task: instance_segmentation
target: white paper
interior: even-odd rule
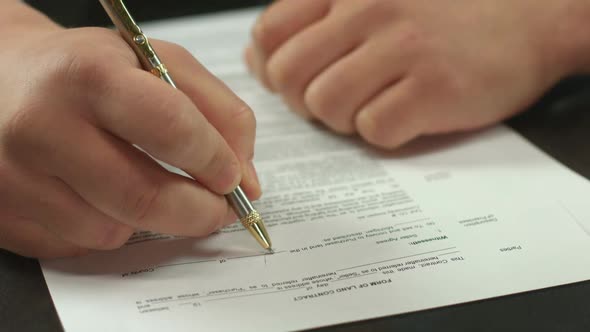
[[[181,20],[146,26],[147,34],[180,43],[192,51],[255,109],[258,120],[256,162],[265,195],[256,205],[265,218],[277,253],[265,254],[238,223],[204,240],[181,239],[138,232],[126,247],[112,252],[95,253],[87,257],[41,262],[45,277],[65,331],[291,331],[414,311],[504,295],[590,279],[590,232],[589,183],[536,149],[515,133],[502,126],[470,134],[422,139],[392,154],[376,151],[355,139],[337,136],[288,112],[277,97],[268,95],[246,74],[240,56],[256,12],[248,11],[205,18]]]

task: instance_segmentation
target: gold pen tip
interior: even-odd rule
[[[254,210],[245,217],[241,219],[243,226],[248,229],[262,247],[267,250],[272,250],[272,246],[271,241],[265,226],[262,218],[258,212]]]

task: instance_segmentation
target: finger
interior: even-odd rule
[[[260,82],[266,89],[272,92],[273,91],[271,85],[268,81],[265,68],[266,64],[266,57],[261,52],[260,48],[257,47],[253,44],[251,44],[246,47],[244,54],[245,61],[247,66],[250,71]]]
[[[101,211],[115,219],[136,229],[183,236],[205,236],[225,225],[233,216],[225,199],[221,196],[211,192],[191,179],[168,172],[155,163],[152,159],[140,151],[104,132],[79,124],[80,131],[76,133],[78,143],[67,151],[54,152],[54,159],[47,159],[55,166],[52,170],[87,201]],[[95,152],[90,154],[86,151],[90,149]]]
[[[89,204],[110,217],[133,228],[175,235],[198,236],[207,235],[220,227],[231,218],[235,220],[225,199],[203,187],[194,180],[171,173],[163,169],[144,153],[108,133],[98,129],[75,113],[62,117],[61,121],[50,121],[55,118],[51,112],[38,112],[37,117],[23,117],[13,124],[12,134],[4,138],[11,142],[10,158],[17,160],[19,165],[36,166],[39,172],[60,178]],[[39,134],[44,132],[52,133],[40,141]],[[28,189],[34,193],[35,186]],[[72,145],[72,136],[77,140]]]
[[[309,115],[308,105],[304,103],[304,92],[307,85],[318,75],[331,65],[356,49],[362,42],[364,38],[364,32],[360,29],[353,28],[354,16],[337,13],[333,13],[321,21],[305,29],[282,45],[269,59],[266,67],[268,79],[276,91],[280,92],[288,104],[298,112]]]
[[[117,78],[112,78],[97,91],[91,99],[96,108],[96,114],[98,125],[128,142],[138,145],[153,156],[185,171],[213,191],[220,194],[228,193],[236,187],[241,179],[239,161],[223,138],[185,94],[173,88],[146,72],[135,69],[122,69]]]
[[[49,231],[42,226],[36,223],[26,219],[17,217],[10,217],[4,216],[3,220],[0,224],[0,248],[10,251],[23,256],[42,259],[76,256],[86,254],[87,250],[66,242]]]
[[[420,94],[414,81],[408,78],[386,89],[361,109],[356,117],[355,122],[358,132],[367,142],[386,149],[393,149],[409,141],[422,134],[428,120],[429,109],[421,108],[422,105],[418,102]]]
[[[220,134],[239,159],[242,170],[242,186],[252,200],[260,197],[260,187],[252,160],[254,156],[254,147],[256,128],[256,120],[250,107],[231,91],[223,82],[213,75],[205,68],[186,50],[176,45],[156,40],[154,44],[167,66],[179,89],[185,93],[209,122]]]
[[[275,87],[271,83],[267,74],[267,61],[270,57],[283,43],[302,30],[320,20],[327,15],[330,9],[330,1],[326,0],[302,0],[298,1],[278,1],[273,3],[258,19],[252,30],[253,40],[253,62],[256,69],[255,73],[258,78],[267,89],[274,91]]]
[[[343,133],[351,133],[355,132],[354,117],[359,109],[387,87],[400,80],[407,68],[412,56],[408,49],[403,48],[403,43],[398,43],[395,37],[385,33],[380,36],[375,36],[356,50],[330,66],[314,79],[307,87],[304,94],[305,104],[312,114],[335,131]]]
[[[250,43],[245,49],[243,54],[244,60],[247,66],[248,70],[256,75],[256,72],[259,71],[259,68],[256,68],[254,49],[254,46]]]
[[[4,188],[11,188],[10,193],[0,188],[0,195],[2,202],[0,209],[12,215],[18,215],[27,220],[33,220],[63,240],[79,247],[104,250],[117,248],[123,245],[133,233],[133,228],[119,223],[92,207],[59,179],[36,174],[23,168],[12,167],[8,172],[11,176],[4,179]]]
[[[255,24],[252,31],[254,46],[257,50],[259,56],[265,58],[271,55],[280,45],[303,29],[320,20],[328,14],[331,1],[325,0],[299,0],[295,1],[276,1],[260,15]]]

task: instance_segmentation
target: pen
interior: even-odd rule
[[[173,87],[177,88],[166,67],[161,61],[152,47],[148,39],[134,20],[124,4],[122,0],[99,0],[101,4],[124,39],[132,48],[136,54],[144,68]],[[235,190],[225,196],[227,200],[234,211],[239,218],[243,226],[247,229],[263,248],[272,252],[271,242],[265,227],[263,219],[253,206],[239,185]]]

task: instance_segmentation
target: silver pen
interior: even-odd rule
[[[173,87],[177,88],[168,71],[150,44],[147,37],[136,23],[125,6],[122,0],[99,0],[108,15],[124,39],[133,49],[144,68]],[[247,228],[252,235],[264,249],[272,251],[271,242],[263,221],[259,213],[255,209],[239,185],[235,190],[225,196],[227,200],[245,228]]]

